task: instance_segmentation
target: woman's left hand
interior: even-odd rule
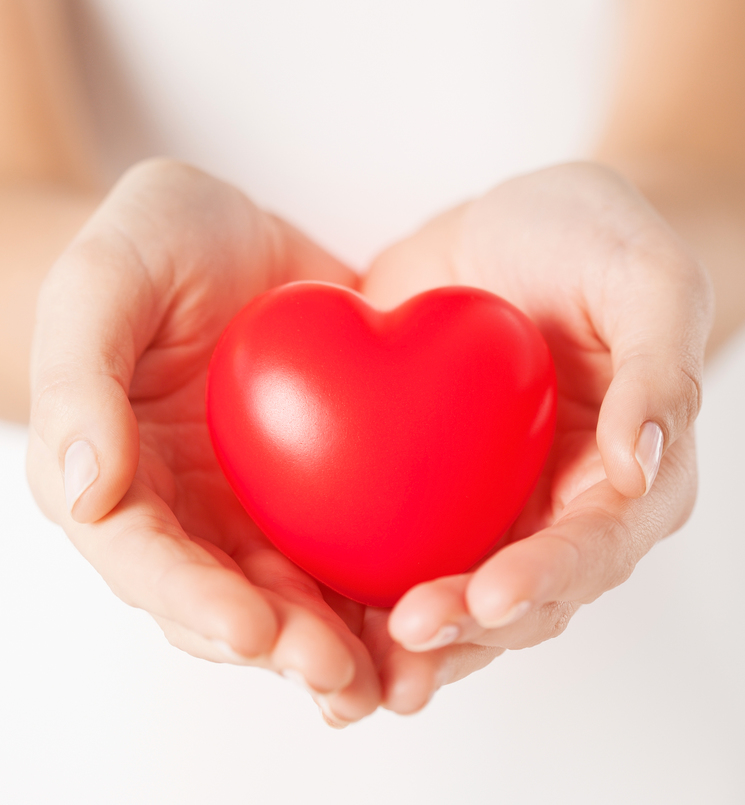
[[[624,581],[650,547],[685,523],[694,503],[697,483],[693,423],[699,410],[704,349],[712,318],[713,300],[708,277],[668,226],[633,188],[611,171],[597,165],[577,164],[556,167],[509,181],[479,199],[438,218],[376,259],[363,286],[370,301],[386,309],[432,287],[457,284],[483,288],[510,300],[537,324],[551,349],[557,372],[559,393],[557,431],[549,458],[532,498],[493,554],[472,572],[417,585],[398,602],[390,615],[389,632],[395,641],[381,661],[385,705],[404,712],[400,700],[425,702],[438,686],[478,669],[504,650],[533,646],[561,633],[577,609]]]

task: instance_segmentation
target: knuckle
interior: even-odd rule
[[[124,387],[128,370],[128,363],[113,350],[110,355],[104,352],[100,355],[99,364],[95,369],[84,373],[72,366],[60,365],[48,373],[33,396],[29,424],[42,440],[51,450],[56,451],[61,469],[64,454],[71,443],[80,436],[89,421],[87,415],[92,409],[112,412],[130,404]]]
[[[703,397],[703,382],[701,365],[691,356],[684,356],[683,360],[667,366],[662,373],[657,373],[655,380],[649,381],[659,385],[664,396],[662,402],[664,408],[664,397],[671,402],[661,414],[658,423],[663,430],[665,450],[693,425],[701,410]]]
[[[544,640],[553,639],[561,635],[567,628],[571,619],[578,608],[578,605],[570,602],[555,602],[549,605],[548,620],[548,628]]]
[[[535,614],[532,627],[528,634],[522,633],[517,640],[509,640],[504,643],[508,649],[517,650],[533,647],[559,636],[566,630],[572,617],[579,608],[579,603],[564,601],[556,601],[545,604]]]
[[[679,370],[679,382],[681,389],[681,396],[683,401],[682,416],[682,421],[685,429],[691,426],[697,417],[701,409],[702,404],[703,384],[701,372],[698,366],[682,365]]]
[[[148,183],[178,176],[189,178],[202,174],[197,169],[174,158],[162,156],[157,156],[141,160],[129,168],[122,176],[121,183],[127,183],[131,181]]]
[[[692,293],[692,297],[697,301],[705,329],[707,335],[712,326],[716,307],[714,285],[711,276],[701,263],[691,258],[690,261],[691,265],[689,270],[692,277],[690,285]]]
[[[634,556],[636,551],[628,549],[627,545],[618,548],[615,560],[612,564],[607,575],[604,592],[619,586],[628,580],[632,574],[636,566],[637,562]]]
[[[203,198],[208,202],[212,202],[229,188],[232,192],[237,193],[231,186],[211,176],[193,165],[176,159],[161,156],[149,158],[136,163],[124,173],[115,189],[114,194],[124,193],[124,197],[146,198],[151,206],[155,199],[156,203],[165,204],[170,210],[175,204],[181,214],[192,213],[196,216],[203,216],[209,204],[201,205],[196,201]]]
[[[60,374],[54,373],[49,377],[42,379],[39,390],[35,392],[32,398],[30,417],[30,424],[34,431],[41,437],[42,441],[48,444],[50,439],[53,425],[66,417],[66,401],[71,381]]]
[[[598,535],[597,543],[601,551],[599,561],[605,565],[604,572],[597,575],[604,576],[601,590],[597,596],[624,583],[632,574],[641,555],[646,553],[645,541],[641,534],[635,534],[623,520],[618,517],[614,517],[605,512],[604,524]]]
[[[443,680],[441,684],[450,684],[466,677],[471,674],[488,666],[491,662],[504,653],[506,649],[499,646],[476,644],[464,644],[448,654],[443,660],[438,673],[439,678]]]

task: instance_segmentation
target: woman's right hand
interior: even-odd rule
[[[360,605],[336,601],[332,610],[316,582],[278,552],[252,522],[230,489],[214,457],[206,425],[204,395],[207,366],[221,332],[236,312],[254,296],[287,280],[318,279],[354,286],[356,275],[287,224],[261,211],[238,191],[194,169],[164,159],[136,166],[123,178],[51,270],[40,295],[32,361],[32,410],[27,471],[34,495],[46,515],[63,526],[72,541],[122,600],[151,613],[173,645],[206,660],[263,666],[305,683],[331,723],[356,721],[376,708],[382,695],[377,669],[358,636],[363,627],[364,611]]]

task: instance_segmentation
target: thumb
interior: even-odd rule
[[[254,246],[261,233],[255,208],[236,190],[192,168],[169,160],[155,159],[134,166],[123,177],[49,273],[40,293],[31,362],[32,407],[27,469],[30,485],[43,512],[58,521],[67,510],[77,522],[92,522],[106,515],[121,499],[132,483],[139,460],[138,426],[128,398],[136,363],[179,298],[189,311],[192,328],[202,334],[214,321],[198,321],[193,312],[199,307],[209,312],[220,309],[219,300],[206,299],[203,286],[195,287],[192,274],[216,275],[215,265],[247,258],[236,243]],[[261,272],[244,271],[245,284],[261,286],[265,278]],[[233,301],[241,296],[232,282],[214,282]],[[182,339],[178,342],[182,363],[190,360]],[[254,248],[258,261],[265,250]],[[227,234],[214,223],[222,221]]]
[[[131,272],[121,270],[121,261],[103,260],[95,247],[88,244],[82,247],[73,245],[51,270],[39,296],[31,369],[32,403],[27,470],[32,491],[45,514],[58,522],[68,511],[77,522],[88,523],[102,518],[120,501],[132,483],[139,460],[139,438],[137,422],[127,396],[138,349],[133,331],[138,327],[137,316],[147,318],[151,305],[146,297],[151,286],[137,281]]]
[[[700,409],[704,353],[713,315],[713,295],[709,278],[698,264],[683,253],[671,253],[668,247],[665,253],[649,251],[629,257],[628,271],[616,272],[611,282],[616,287],[606,288],[605,298],[613,300],[613,311],[608,314],[604,337],[611,350],[614,375],[601,407],[597,431],[597,440],[608,478],[617,491],[628,497],[638,497],[647,493],[653,484],[664,453],[693,423]]]

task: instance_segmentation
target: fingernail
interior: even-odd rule
[[[348,726],[351,722],[345,720],[338,717],[331,708],[327,696],[318,694],[313,698],[318,706],[324,721],[331,727],[335,729],[343,729]]]
[[[651,420],[644,423],[640,430],[636,445],[635,456],[644,474],[646,486],[644,494],[648,493],[658,473],[662,457],[663,443],[663,435],[659,426]]]
[[[423,643],[415,644],[404,643],[404,646],[407,650],[417,652],[423,652],[432,650],[446,646],[452,643],[459,637],[461,630],[459,626],[455,624],[448,624],[441,627],[431,639]]]
[[[95,452],[89,442],[82,440],[77,440],[67,449],[64,461],[64,484],[67,507],[70,512],[79,498],[91,485],[97,478],[99,474],[99,467]]]
[[[527,613],[531,608],[533,604],[529,601],[521,601],[509,609],[501,616],[489,621],[485,621],[482,619],[478,619],[479,624],[484,628],[489,629],[494,629],[504,627],[513,624]]]
[[[224,640],[216,639],[209,640],[212,644],[224,658],[224,662],[235,664],[244,664],[250,662],[250,659],[239,654]]]

